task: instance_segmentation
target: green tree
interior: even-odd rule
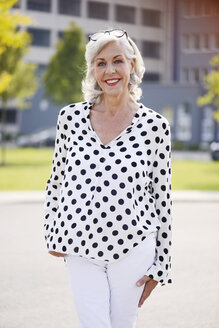
[[[64,104],[73,102],[82,101],[81,83],[83,76],[85,68],[85,61],[84,57],[86,41],[85,37],[80,27],[79,27],[73,22],[71,22],[70,27],[64,31],[64,37],[57,41],[56,52],[51,59],[47,67],[46,71],[43,75],[43,80],[45,87],[45,97],[49,98],[53,103],[60,104]]]
[[[0,23],[1,27],[0,32],[0,89],[1,111],[1,130],[2,156],[1,165],[5,165],[5,157],[6,149],[5,145],[6,137],[6,118],[8,102],[13,101],[16,107],[21,109],[25,109],[29,108],[29,104],[26,102],[27,98],[32,96],[34,94],[37,87],[37,83],[34,72],[37,66],[35,65],[22,62],[22,58],[29,50],[29,45],[32,39],[29,33],[23,29],[24,27],[29,25],[31,21],[29,17],[19,13],[16,10],[13,14],[10,10],[17,0],[12,0],[4,1],[0,0]]]
[[[198,97],[197,102],[198,106],[204,106],[210,104],[212,105],[214,110],[213,115],[215,122],[215,138],[217,134],[217,126],[219,122],[219,55],[216,55],[211,59],[210,64],[214,69],[207,75],[204,78],[205,83],[208,90],[203,96]]]

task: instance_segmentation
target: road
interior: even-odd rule
[[[69,284],[65,263],[62,258],[56,258],[47,254],[46,248],[43,236],[43,209],[42,202],[36,203],[16,203],[0,204],[0,261],[1,265],[0,274],[0,328],[77,328],[77,320]],[[149,298],[139,310],[137,328],[144,328],[148,327],[159,328],[219,328],[219,282],[218,275],[219,269],[218,242],[219,220],[219,202],[205,202],[175,202],[173,209],[173,241],[172,254],[173,260],[172,264],[173,284],[156,288]]]

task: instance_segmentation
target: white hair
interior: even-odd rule
[[[125,35],[120,38],[112,35],[106,34],[100,38],[96,41],[91,40],[87,43],[86,48],[85,56],[86,62],[86,73],[85,77],[82,81],[82,93],[83,91],[85,101],[95,103],[99,103],[103,92],[96,80],[94,74],[93,70],[94,66],[94,58],[103,48],[106,45],[110,42],[115,41],[120,44],[124,51],[126,57],[130,60],[135,57],[134,72],[130,76],[130,80],[128,86],[129,93],[131,98],[135,101],[140,99],[142,95],[142,89],[138,86],[142,81],[143,76],[145,71],[145,67],[143,59],[138,48],[133,40]]]

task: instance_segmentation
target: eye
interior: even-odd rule
[[[100,62],[96,65],[99,66],[104,66],[106,64],[104,62]]]
[[[118,64],[121,63],[122,63],[122,61],[118,59],[117,60],[116,59],[114,63]]]

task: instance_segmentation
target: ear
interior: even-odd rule
[[[136,60],[136,58],[132,58],[131,61],[131,68],[130,72],[131,74],[134,73],[134,69]]]

